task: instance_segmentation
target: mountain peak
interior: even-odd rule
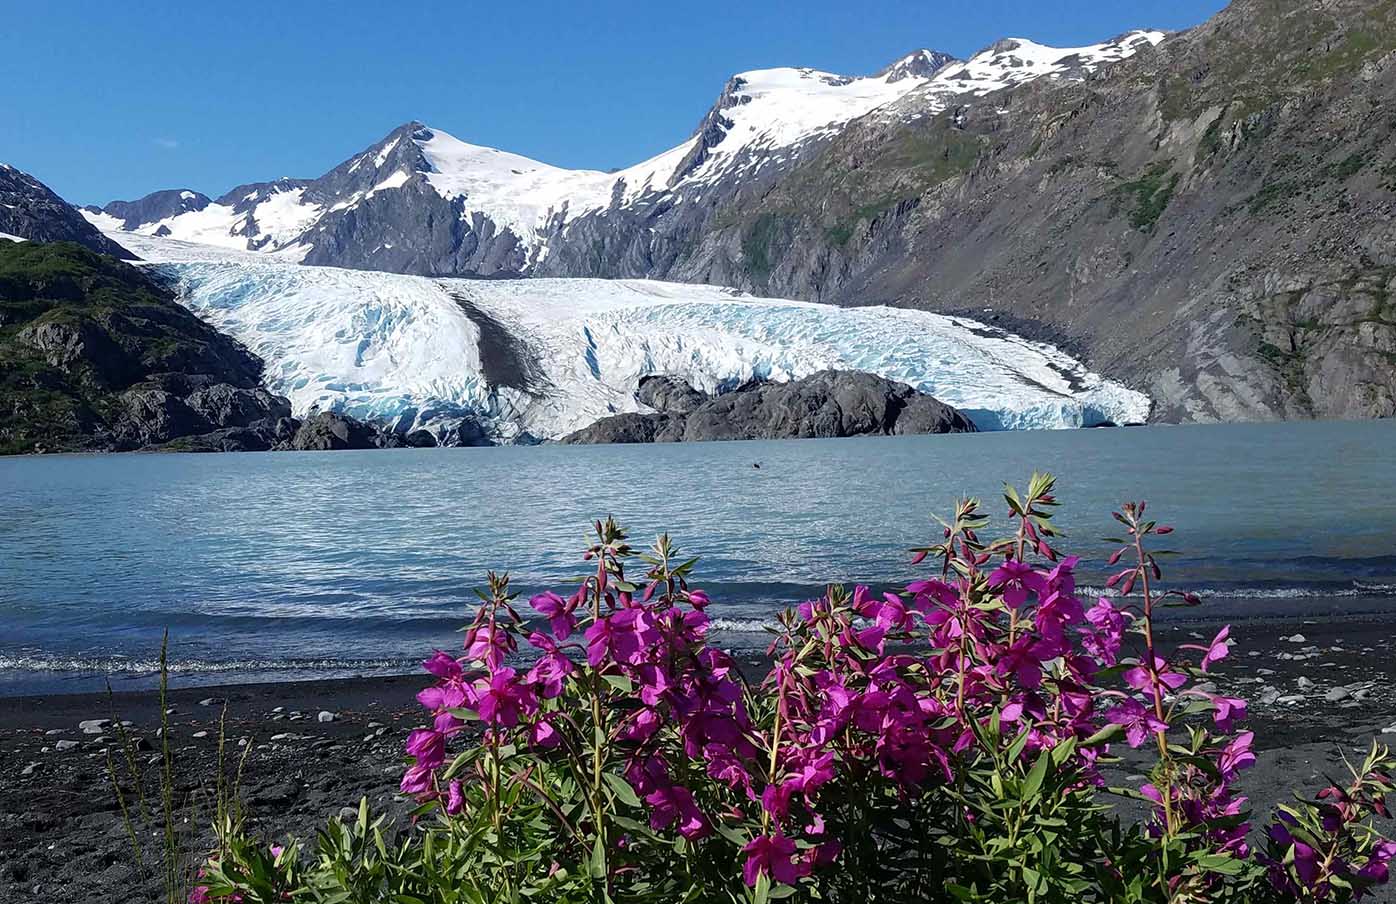
[[[903,57],[876,73],[875,77],[884,79],[887,83],[893,83],[910,78],[930,78],[946,66],[957,61],[955,57],[946,53],[924,49],[919,49]]]

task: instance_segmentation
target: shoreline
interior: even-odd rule
[[[217,772],[219,723],[226,707],[225,771],[231,775],[250,740],[241,793],[251,822],[271,838],[313,835],[326,819],[367,796],[373,808],[401,824],[414,805],[396,795],[407,733],[426,722],[414,694],[433,679],[417,675],[186,686],[176,675],[167,700],[181,843],[197,854],[211,844],[212,782]],[[155,690],[127,690],[111,693],[56,693],[0,698],[0,901],[88,900],[146,902],[160,898],[160,876],[140,877],[108,773],[109,749],[130,799],[135,785],[125,778],[124,752],[114,725],[86,734],[78,723],[98,719],[127,720],[146,794],[158,787],[160,707]],[[1255,732],[1259,763],[1242,778],[1257,822],[1292,791],[1314,792],[1325,775],[1342,769],[1341,755],[1360,755],[1373,739],[1396,746],[1396,617],[1237,622],[1232,654],[1214,670],[1218,690],[1251,702],[1246,727]],[[1217,623],[1172,621],[1161,626],[1167,647],[1210,639]],[[1121,762],[1106,773],[1112,783],[1138,784],[1128,749],[1121,747]],[[154,824],[142,824],[140,835],[153,850],[160,846]],[[760,658],[745,654],[742,664],[760,674]]]
[[[1357,596],[1338,598],[1320,595],[1262,600],[1267,607],[1288,611],[1248,614],[1237,610],[1234,599],[1218,606],[1205,599],[1201,607],[1163,610],[1155,617],[1165,630],[1185,634],[1214,632],[1229,623],[1236,647],[1232,657],[1245,656],[1252,647],[1277,644],[1279,636],[1307,631],[1317,636],[1338,636],[1371,628],[1373,635],[1396,634],[1396,595],[1376,592],[1369,597]],[[297,677],[284,677],[280,672],[210,668],[181,670],[177,662],[170,671],[169,684],[172,692],[215,694],[223,691],[265,694],[265,688],[279,688],[286,698],[297,697],[297,686],[344,686],[351,697],[360,693],[356,685],[409,680],[421,672],[415,665],[431,651],[428,643],[420,656],[376,669],[328,668],[317,674],[312,667],[288,671]],[[0,668],[0,729],[4,728],[8,706],[29,699],[64,701],[68,698],[106,701],[109,688],[117,700],[147,696],[158,690],[159,674],[157,670],[33,670]],[[739,633],[747,642],[735,644],[724,643],[727,631],[717,630],[710,637],[710,643],[729,652],[740,661],[763,659],[765,645],[749,642],[754,635],[749,629]],[[1365,599],[1373,604],[1353,612],[1352,605]]]

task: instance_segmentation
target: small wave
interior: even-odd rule
[[[744,634],[764,634],[769,629],[779,627],[774,620],[713,618],[710,623],[710,629],[714,632]]]
[[[1169,589],[1181,589],[1196,593],[1200,598],[1243,599],[1294,599],[1317,598],[1345,598],[1371,596],[1396,596],[1396,584],[1353,582],[1343,586],[1209,588],[1205,587],[1192,588],[1183,583],[1171,584]],[[1089,598],[1100,596],[1115,597],[1119,595],[1118,589],[1092,586],[1078,587],[1078,597]]]
[[[419,666],[419,660],[373,659],[342,660],[328,658],[272,660],[250,659],[220,661],[200,660],[174,660],[167,664],[167,672],[190,674],[295,672],[354,672],[396,670],[411,670]],[[92,658],[33,655],[0,656],[0,672],[7,671],[63,673],[156,674],[161,670],[159,660],[112,658]]]

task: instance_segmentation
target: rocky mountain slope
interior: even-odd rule
[[[8,165],[0,163],[0,238],[38,241],[73,241],[97,252],[127,259],[133,257],[128,251],[101,233],[78,212],[36,179]]]
[[[302,449],[367,448],[381,443],[377,431],[328,412],[303,422],[292,419],[290,402],[261,388],[262,361],[196,317],[138,269],[70,242],[0,241],[0,454],[41,451],[107,451],[157,447],[181,450],[228,451],[281,447]]]
[[[1155,398],[1155,419],[1188,421],[1321,417],[1382,417],[1396,414],[1396,244],[1391,223],[1396,206],[1396,4],[1383,0],[1238,0],[1213,20],[1086,80],[1032,82],[922,119],[865,116],[772,186],[718,208],[701,230],[643,240],[647,248],[666,241],[670,250],[638,268],[634,251],[594,258],[596,275],[629,276],[638,270],[672,279],[723,282],[756,291],[847,304],[879,302],[945,311],[960,310],[1064,340],[1103,373],[1124,379]]]
[[[648,376],[639,382],[635,399],[649,411],[609,416],[560,440],[566,444],[636,443],[771,439],[824,438],[876,435],[907,435],[976,432],[974,422],[953,408],[905,384],[857,371],[822,371],[803,378],[782,383],[756,381],[715,396],[700,392],[684,381],[668,376]]]

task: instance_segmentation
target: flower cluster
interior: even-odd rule
[[[708,595],[690,584],[695,560],[682,561],[666,535],[643,557],[644,577],[631,583],[626,564],[636,554],[614,521],[598,522],[584,558],[592,567],[574,590],[535,594],[522,609],[504,577],[492,574],[458,657],[438,650],[422,665],[437,680],[418,696],[431,724],[410,733],[401,790],[441,813],[442,839],[421,849],[458,858],[442,872],[497,896],[550,900],[767,900],[796,893],[826,901],[913,900],[1345,901],[1386,880],[1396,847],[1373,828],[1373,817],[1385,817],[1393,761],[1376,745],[1350,785],[1328,787],[1312,802],[1283,807],[1258,853],[1236,777],[1256,761],[1244,700],[1216,692],[1210,673],[1231,654],[1229,627],[1208,642],[1163,649],[1153,630],[1158,605],[1200,603],[1192,594],[1159,591],[1162,572],[1150,543],[1172,530],[1146,518],[1144,502],[1124,506],[1114,516],[1126,531],[1109,561],[1116,595],[1084,601],[1078,588],[1079,559],[1056,549],[1054,480],[1035,474],[1025,494],[1004,488],[1013,532],[1000,540],[981,539],[989,524],[976,500],[961,501],[936,542],[912,553],[931,573],[896,592],[836,588],[781,615],[762,680],[709,642]],[[1116,739],[1153,757],[1148,777],[1135,788],[1106,787]],[[1102,803],[1111,794],[1146,803],[1144,820],[1129,825]]]

